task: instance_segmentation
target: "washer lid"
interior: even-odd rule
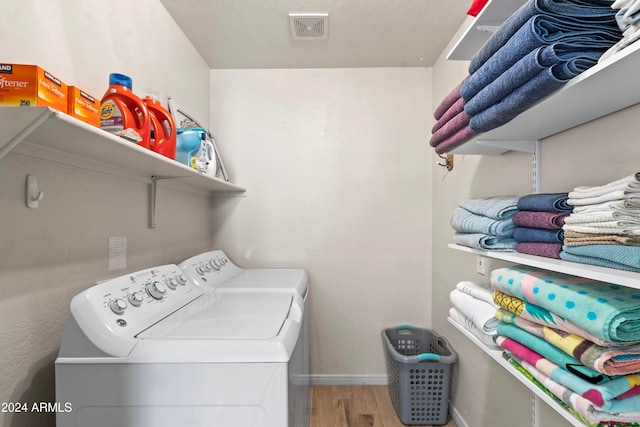
[[[220,295],[209,301],[194,301],[136,336],[145,339],[232,339],[261,340],[273,338],[278,335],[289,313],[293,299],[291,295],[279,293],[264,293],[228,293]]]
[[[306,293],[308,284],[308,277],[305,269],[244,269],[239,273],[225,282],[218,285],[218,289],[225,290],[257,289],[267,289],[287,291],[294,291],[304,297]]]

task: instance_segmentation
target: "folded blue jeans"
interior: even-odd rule
[[[610,7],[613,1],[605,0],[529,0],[519,9],[507,19],[474,56],[471,60],[469,67],[469,74],[473,73],[496,52],[532,17],[536,15],[543,15],[554,16],[558,18],[571,17],[592,25],[603,25],[610,26],[613,22],[617,24],[615,11]]]

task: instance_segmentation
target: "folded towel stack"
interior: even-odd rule
[[[489,197],[462,200],[452,214],[450,219],[450,223],[455,232],[454,242],[460,245],[478,249],[501,251],[514,251],[516,242],[513,238],[514,223],[513,218],[517,211],[518,196],[493,196]]]
[[[614,55],[640,39],[640,0],[616,0],[610,7],[616,11],[616,20],[620,29],[623,31],[623,38],[602,55],[598,62],[601,62]]]
[[[579,187],[568,193],[568,203],[574,207],[573,212],[566,218],[563,228],[565,235],[564,245],[559,257],[565,260],[625,270],[640,272],[640,173],[636,173],[601,186]]]
[[[491,288],[488,284],[483,284],[467,281],[462,281],[457,284],[455,289],[450,293],[450,301],[452,305],[449,311],[450,317],[475,336],[484,344],[493,347],[497,347],[494,340],[496,336],[499,321],[495,316],[496,311],[499,307],[493,300],[493,292]]]
[[[513,219],[515,226],[513,237],[517,241],[516,251],[529,254],[559,259],[564,237],[562,227],[566,218],[574,208],[567,204],[568,193],[540,193],[532,194],[520,198],[517,205],[518,211]]]
[[[437,123],[433,130],[431,144],[437,153],[442,154],[463,144],[478,134],[502,126],[552,93],[558,90],[571,79],[595,65],[602,54],[622,39],[622,35],[615,17],[615,11],[608,0],[529,0],[503,23],[471,60],[468,76],[443,101],[437,110],[446,110],[456,102],[456,107],[447,118],[434,113]]]
[[[518,265],[492,271],[490,278],[494,301],[500,308],[495,312],[498,320],[496,343],[524,369],[520,372],[532,375],[548,391],[588,425],[627,423],[640,423],[640,317],[640,291],[613,284]]]

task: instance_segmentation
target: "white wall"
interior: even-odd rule
[[[96,281],[155,265],[178,262],[187,257],[211,248],[212,236],[210,209],[212,201],[207,196],[177,191],[159,184],[157,229],[148,229],[148,183],[110,176],[9,152],[0,163],[0,402],[54,402],[54,363],[72,296]],[[159,89],[163,94],[176,96],[205,122],[209,115],[209,69],[157,0],[116,0],[108,2],[72,0],[23,0],[3,3],[0,18],[0,49],[3,62],[40,65],[67,83],[79,86],[98,97],[107,89],[109,72],[121,72],[132,76],[135,92],[147,86]],[[55,426],[55,417],[52,413],[0,414],[0,426]],[[108,272],[108,240],[109,236],[128,237],[127,269]],[[37,209],[28,209],[24,203],[25,176],[29,173],[36,175],[46,196]]]
[[[453,231],[448,223],[451,213],[461,199],[499,195],[525,195],[531,193],[531,155],[516,153],[508,153],[497,157],[464,156],[455,155],[453,171],[447,173],[439,168],[433,169],[433,328],[449,338],[459,357],[454,376],[453,404],[467,426],[480,427],[501,426],[526,427],[531,425],[531,395],[525,388],[446,321],[450,305],[449,294],[457,282],[463,280],[487,281],[487,277],[475,274],[475,256],[447,249],[447,244],[453,241]],[[634,128],[640,106],[634,106],[617,113],[545,139],[542,146],[541,192],[569,191],[579,185],[600,185],[631,174],[638,171],[637,132]],[[433,102],[434,108],[467,74],[468,61],[446,61],[446,49],[433,68]],[[542,426],[564,426],[569,424],[542,402],[538,424]],[[494,260],[488,260],[487,271],[507,264]],[[431,157],[436,161],[437,157],[434,152]]]
[[[247,199],[220,206],[217,218],[215,243],[245,265],[303,267],[309,271],[311,289],[312,373],[316,382],[381,380],[386,375],[380,333],[384,327],[407,323],[429,327],[431,299],[431,212],[430,193],[432,164],[426,142],[430,126],[427,118],[431,110],[431,70],[422,68],[391,69],[215,70],[211,72],[211,124],[223,155],[236,179],[248,188]]]

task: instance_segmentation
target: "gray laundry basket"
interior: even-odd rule
[[[445,425],[448,420],[449,395],[451,367],[457,360],[457,355],[451,348],[446,339],[437,335],[429,330],[406,325],[401,325],[396,327],[383,330],[382,335],[389,380],[389,393],[391,400],[401,422],[407,425]]]

